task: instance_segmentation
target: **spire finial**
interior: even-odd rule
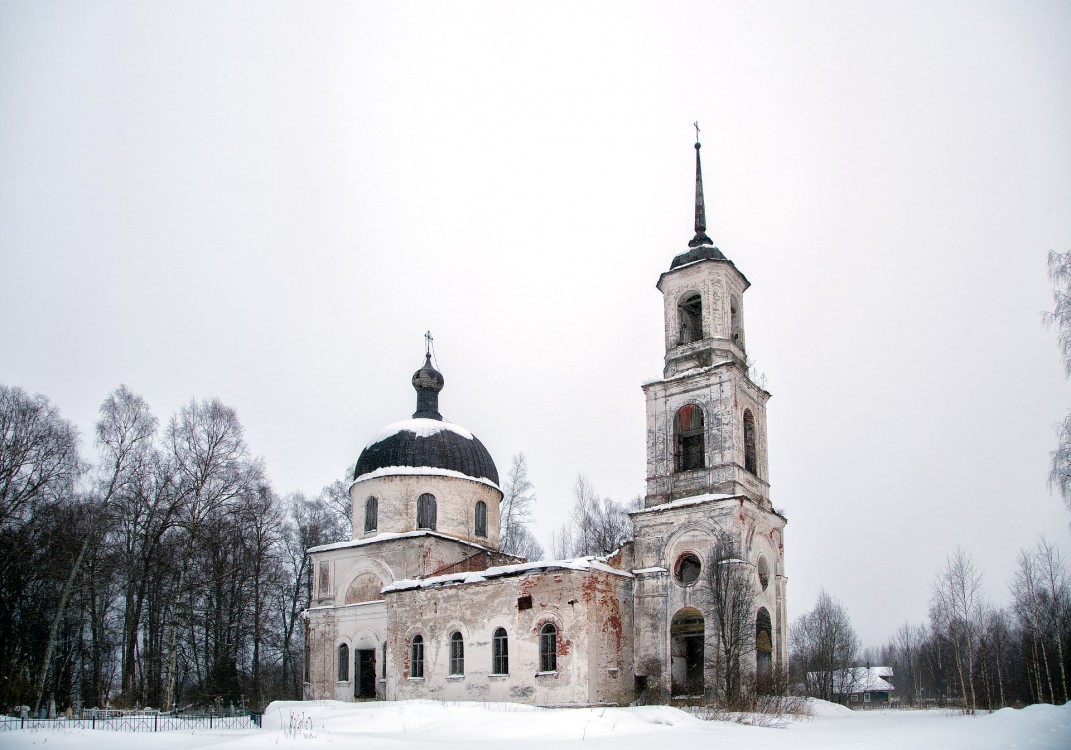
[[[714,244],[706,234],[705,205],[704,201],[701,169],[699,133],[700,129],[696,120],[693,124],[696,130],[696,141],[695,145],[696,155],[696,178],[695,201],[695,237],[688,243],[689,247],[695,247]]]

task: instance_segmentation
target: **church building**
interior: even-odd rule
[[[305,697],[309,699],[411,699],[507,701],[546,705],[581,705],[667,702],[675,698],[711,699],[720,694],[725,652],[720,642],[716,573],[731,567],[751,579],[745,647],[736,655],[741,673],[759,684],[776,670],[785,669],[787,624],[783,537],[786,520],[771,504],[768,481],[766,407],[770,394],[750,379],[745,355],[744,296],[750,282],[707,236],[698,141],[696,153],[695,236],[656,282],[664,298],[665,352],[663,379],[643,385],[646,401],[647,488],[643,508],[631,513],[635,538],[606,558],[527,561],[499,551],[499,474],[490,453],[470,431],[443,419],[437,403],[445,381],[428,356],[411,380],[418,398],[412,418],[389,425],[372,438],[356,461],[350,493],[353,510],[353,539],[308,549],[314,575],[311,607],[306,612]],[[727,539],[733,556],[723,555]]]

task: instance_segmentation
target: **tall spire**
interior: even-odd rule
[[[695,237],[688,243],[689,247],[696,247],[713,244],[711,240],[705,233],[706,228],[705,209],[700,156],[699,127],[695,121],[696,137],[695,149],[696,153],[696,177],[695,200]]]

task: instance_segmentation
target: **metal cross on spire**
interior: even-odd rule
[[[695,247],[714,244],[705,232],[706,226],[700,155],[699,128],[697,120],[693,124],[696,130],[696,177],[695,200],[695,235],[689,243],[689,247]]]
[[[426,345],[426,356],[430,358],[432,345],[433,337],[429,330],[425,332],[424,336]]]

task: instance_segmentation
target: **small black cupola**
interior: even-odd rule
[[[412,384],[417,393],[417,410],[412,414],[413,418],[424,418],[442,421],[442,416],[438,410],[438,395],[444,386],[444,376],[431,365],[431,354],[428,352],[423,366],[415,372],[412,378]]]

